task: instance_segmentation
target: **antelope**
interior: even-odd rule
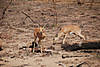
[[[44,28],[46,24],[42,27],[41,26],[38,22],[37,25],[38,23],[38,28],[35,28],[33,29],[34,31],[33,35],[34,33],[34,43],[33,47],[34,46],[34,51],[33,48],[32,49],[34,53],[35,47],[36,43],[37,45],[36,41],[38,37],[38,45],[40,45],[41,43],[41,39],[42,41],[44,39],[46,35],[44,29]],[[34,24],[34,20],[26,13],[22,11],[23,14],[26,15]],[[42,45],[40,46],[41,50],[41,54],[42,52],[42,50],[43,46]]]
[[[53,44],[54,42],[54,41],[58,40],[61,36],[64,36],[63,41],[62,43],[65,44],[65,41],[68,34],[73,34],[77,35],[85,40],[85,37],[81,34],[81,30],[79,26],[75,25],[65,25],[67,26],[63,26],[60,30],[58,34],[56,34],[56,36],[53,40]]]
[[[40,27],[32,29],[34,30],[34,34],[33,32],[34,36],[34,42],[36,43],[37,38],[39,40],[37,42],[40,47],[41,54],[43,52],[42,48],[43,50],[43,45],[41,45],[41,42],[46,36],[45,32],[44,27]],[[34,44],[34,48],[35,50],[35,46]],[[34,50],[33,51],[34,53]]]

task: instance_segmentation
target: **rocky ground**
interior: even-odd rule
[[[5,15],[4,18],[5,19],[0,20],[0,37],[3,42],[3,49],[4,50],[0,51],[0,67],[65,67],[63,66],[70,67],[100,67],[100,63],[99,65],[100,59],[100,50],[98,49],[86,49],[74,51],[66,51],[62,50],[61,45],[61,43],[54,45],[53,44],[53,38],[59,30],[59,27],[61,27],[64,25],[72,24],[74,25],[78,25],[80,26],[82,30],[82,34],[85,35],[86,39],[89,40],[95,40],[100,38],[100,26],[100,6],[97,5],[100,5],[100,4],[95,4],[90,10],[89,5],[85,4],[86,5],[78,6],[78,5],[73,3],[71,4],[67,4],[63,2],[61,4],[60,2],[55,5],[53,3],[49,2],[50,3],[45,2],[29,1],[13,1],[12,3],[7,10]],[[34,38],[33,33],[33,28],[37,27],[38,25],[37,23],[44,25],[46,24],[45,28],[47,37],[42,41],[42,44],[47,48],[51,47],[52,45],[55,49],[52,54],[46,53],[43,54],[45,55],[41,55],[40,53],[35,53],[29,52],[28,48],[24,49],[21,49],[22,47],[27,45],[27,43],[32,42]],[[66,42],[72,44],[76,42],[80,42],[83,40],[79,37],[75,35],[69,35],[66,40]],[[33,20],[33,22],[22,13],[22,11],[28,14]],[[62,55],[66,56],[66,58],[62,58]],[[61,42],[61,40],[58,41]],[[56,24],[57,21],[57,26]]]

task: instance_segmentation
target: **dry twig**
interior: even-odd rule
[[[26,13],[22,11],[22,13],[26,16],[34,23],[36,23],[34,20],[33,22],[33,19]],[[38,23],[37,24],[39,25],[37,26],[42,26]]]
[[[11,4],[12,2],[12,0],[11,0],[7,6],[8,7],[4,8],[2,16],[1,20],[2,19],[3,19],[5,14],[7,10]]]

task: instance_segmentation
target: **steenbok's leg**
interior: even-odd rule
[[[34,36],[34,42],[36,42],[37,37]]]
[[[80,32],[75,35],[77,35],[84,39],[85,41],[85,38]]]
[[[55,38],[55,40],[57,40],[62,36],[65,34],[62,32],[60,32],[60,34],[59,32]]]
[[[31,47],[31,52],[33,52],[34,54],[35,50],[35,44],[34,42],[32,49]]]
[[[57,36],[54,38],[53,39],[53,44],[55,44],[57,40],[59,40],[60,37],[64,35],[64,34],[65,33],[61,32],[55,35]]]
[[[66,39],[67,35],[68,34],[64,35],[63,44],[65,44]]]
[[[40,38],[38,42],[40,46],[40,50],[42,54],[43,51],[43,49],[42,51],[43,47],[41,43],[42,38],[41,40]]]
[[[37,37],[34,37],[34,42],[32,50],[33,54],[35,51],[35,46],[37,45],[35,45]]]

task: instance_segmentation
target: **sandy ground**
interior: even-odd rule
[[[63,2],[64,3],[57,3],[56,6],[55,6],[51,3],[40,2],[34,1],[14,1],[8,9],[7,9],[5,17],[0,22],[0,29],[1,35],[0,33],[1,38],[3,41],[3,49],[0,53],[0,67],[63,67],[62,64],[63,64],[67,67],[78,67],[78,65],[80,65],[79,67],[100,67],[100,63],[99,65],[100,59],[100,53],[96,52],[90,53],[86,52],[80,52],[83,50],[73,51],[65,51],[61,49],[61,43],[59,44],[53,45],[53,44],[53,38],[59,30],[59,28],[57,27],[63,27],[61,26],[71,24],[75,25],[79,25],[80,26],[82,30],[82,34],[85,35],[87,40],[90,39],[94,40],[100,38],[100,16],[100,8],[98,5],[100,4],[98,4],[91,9],[87,8],[90,7],[87,5],[79,6],[75,4],[67,4]],[[43,45],[47,48],[51,46],[52,46],[52,44],[55,48],[55,52],[51,55],[44,53],[44,55],[42,55],[39,53],[34,54],[28,51],[28,47],[25,51],[25,49],[19,49],[22,48],[24,45],[25,47],[27,43],[32,42],[34,37],[33,34],[34,31],[33,30],[34,27],[37,27],[37,23],[43,25],[47,24],[45,30],[46,28],[46,32],[47,36],[42,42]],[[69,43],[79,42],[83,39],[81,39],[77,36],[73,35],[69,35],[66,40]],[[26,16],[23,13],[22,15],[22,11],[26,12],[34,21],[34,23],[28,18],[25,19]],[[62,57],[63,54],[66,54],[66,56],[72,56],[70,57],[66,57],[64,60]],[[58,18],[57,19],[58,26],[54,26],[56,21],[55,18]],[[93,49],[93,51],[99,51],[99,49]],[[57,17],[56,16],[55,10],[57,13]],[[54,7],[56,7],[56,9],[52,8]],[[92,51],[90,50],[86,49],[89,51]],[[83,63],[82,65],[79,64]],[[60,40],[59,42],[61,42]]]

